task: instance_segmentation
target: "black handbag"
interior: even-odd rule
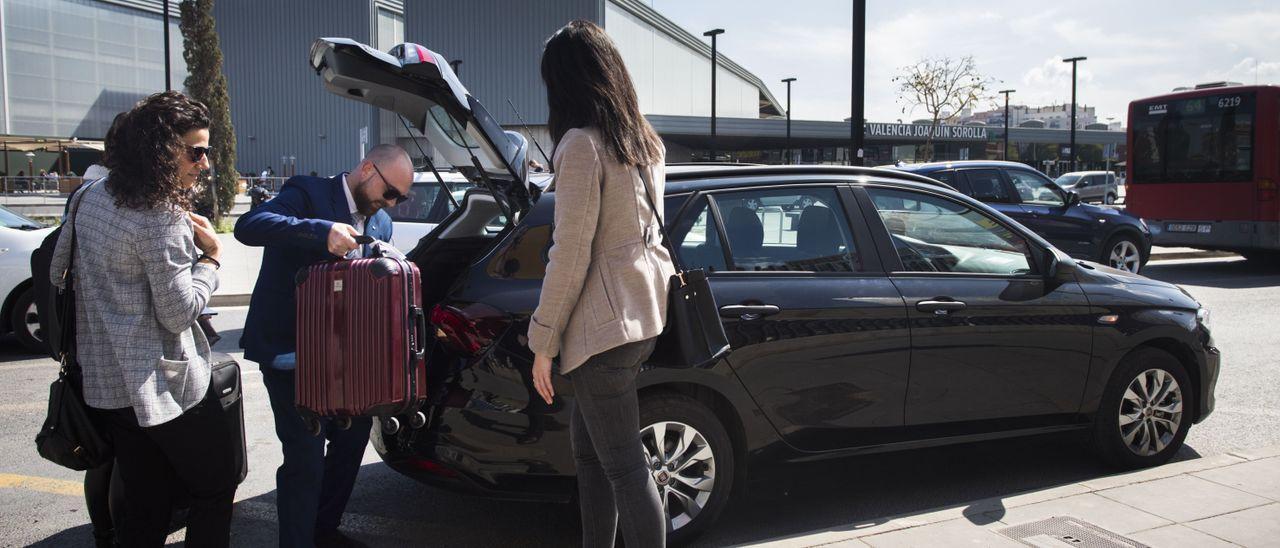
[[[689,368],[710,366],[730,352],[730,346],[705,271],[701,269],[685,269],[656,206],[650,187],[650,182],[643,169],[637,168],[650,206],[658,222],[664,244],[669,251],[677,271],[670,279],[666,326],[656,342],[655,349],[647,362],[651,365],[674,368]]]
[[[75,236],[74,217],[79,204],[78,200],[69,215],[71,235],[70,243],[72,252],[67,268],[62,275],[64,286],[59,292],[58,302],[62,328],[59,333],[59,360],[61,364],[57,380],[51,383],[49,405],[46,418],[35,440],[38,452],[45,459],[73,470],[82,471],[97,467],[114,459],[112,446],[83,399],[80,368],[75,358],[75,313],[72,270],[75,254]]]

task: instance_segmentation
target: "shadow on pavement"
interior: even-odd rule
[[[731,505],[713,530],[696,541],[697,546],[717,546],[754,542],[819,530],[855,530],[878,525],[893,516],[920,513],[946,507],[960,507],[982,499],[1001,498],[1065,485],[1118,473],[1093,457],[1081,434],[1044,436],[868,456],[788,467],[773,492],[757,492]],[[963,514],[975,524],[990,524],[1004,516],[1002,505],[989,500],[984,504],[964,508]],[[1200,457],[1193,449],[1185,446],[1173,460],[1186,460]]]
[[[343,520],[342,532],[370,546],[394,546],[417,545],[471,547],[504,546],[571,546],[578,541],[577,507],[556,503],[515,502],[466,497],[429,487],[402,476],[379,462],[363,466]],[[232,545],[274,545],[277,541],[276,494],[275,490],[237,503],[232,534]]]
[[[1272,287],[1280,284],[1280,266],[1259,264],[1258,262],[1236,259],[1230,260],[1195,262],[1173,264],[1149,263],[1141,273],[1147,277],[1176,284],[1232,289]]]

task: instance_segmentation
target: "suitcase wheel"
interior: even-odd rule
[[[426,418],[424,413],[420,411],[417,411],[409,417],[409,424],[411,428],[415,429],[422,428],[426,423]]]
[[[335,425],[341,430],[348,430],[351,426],[351,417],[337,417],[334,421]]]
[[[320,436],[322,429],[322,423],[318,417],[309,417],[307,420],[307,426],[310,433],[314,436]]]
[[[388,434],[395,434],[400,431],[401,425],[399,420],[395,417],[390,417],[383,420],[382,427],[384,432]]]

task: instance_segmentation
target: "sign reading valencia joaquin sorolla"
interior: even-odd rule
[[[931,126],[926,124],[865,123],[865,136],[870,137],[899,138],[916,138],[923,139],[928,136]],[[945,140],[988,140],[988,132],[986,127],[974,126],[939,125],[934,129],[934,139]]]

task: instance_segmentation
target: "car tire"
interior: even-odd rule
[[[1128,271],[1135,274],[1139,273],[1144,265],[1140,243],[1135,237],[1127,234],[1119,234],[1110,238],[1103,248],[1099,262],[1110,267]]]
[[[1105,195],[1103,202],[1107,205],[1112,205],[1116,203],[1117,197],[1113,194],[1109,193]]]
[[[677,394],[663,393],[644,398],[640,402],[641,440],[666,513],[668,532],[668,544],[676,546],[686,544],[704,532],[716,521],[728,502],[735,480],[734,451],[730,437],[718,418],[707,406],[692,398]],[[656,455],[656,435],[660,430],[663,435],[665,456]],[[710,492],[693,488],[693,484],[704,486],[710,481]],[[710,460],[705,457],[709,448]]]
[[[1099,457],[1109,464],[1121,469],[1145,468],[1167,463],[1182,446],[1191,424],[1196,403],[1196,392],[1182,363],[1171,354],[1159,349],[1147,347],[1138,349],[1122,359],[1107,385],[1094,422],[1093,445]]]
[[[16,299],[10,312],[10,324],[15,335],[24,347],[31,352],[44,353],[48,352],[47,344],[44,340],[34,305],[35,294],[33,288],[28,288]]]

